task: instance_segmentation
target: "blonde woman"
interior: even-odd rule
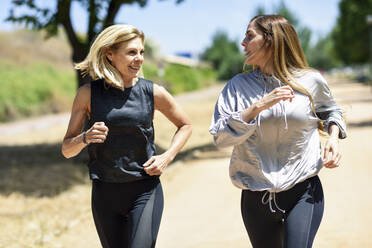
[[[341,112],[333,98],[325,80],[320,73],[308,67],[296,32],[291,24],[280,15],[261,15],[253,18],[249,24],[242,42],[246,58],[245,64],[253,65],[253,72],[236,76],[229,81],[218,98],[210,130],[218,147],[234,146],[230,164],[230,176],[234,185],[242,189],[241,208],[243,220],[251,242],[254,248],[282,247],[291,248],[304,248],[311,247],[322,218],[324,207],[322,186],[317,175],[322,167],[332,168],[339,167],[340,155],[337,139],[346,137],[345,128]],[[318,126],[324,119],[324,130],[330,134],[325,146],[323,157],[321,153]]]
[[[76,69],[80,69],[84,73],[90,75],[95,81],[81,87],[78,91],[73,104],[68,130],[63,140],[62,153],[67,159],[76,155],[84,148],[88,146],[89,158],[88,166],[90,177],[92,181],[92,210],[95,224],[102,246],[106,248],[126,247],[135,248],[149,248],[155,246],[163,208],[163,194],[159,177],[183,146],[191,134],[191,127],[190,120],[167,91],[162,87],[140,77],[141,66],[144,60],[144,34],[132,26],[119,24],[108,27],[100,33],[92,45],[86,60],[76,65]],[[155,109],[161,111],[177,128],[169,149],[159,155],[155,154],[153,119]],[[82,132],[86,115],[89,119],[89,129]]]

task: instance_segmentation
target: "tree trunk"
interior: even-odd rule
[[[82,76],[80,70],[76,70],[77,82],[77,88],[79,88],[83,85],[87,83],[89,83],[93,80],[92,79],[89,75],[85,75],[84,77]]]
[[[78,46],[73,46],[73,53],[72,60],[74,64],[77,63],[82,62],[86,57],[88,53],[89,46],[88,45],[84,45],[84,49],[79,49]],[[92,81],[92,79],[89,75],[82,76],[81,72],[80,70],[76,70],[77,80],[77,88],[81,87],[83,85]]]

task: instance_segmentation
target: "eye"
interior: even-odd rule
[[[143,55],[145,54],[145,51],[143,50],[141,50],[140,54]]]
[[[129,50],[128,54],[132,55],[136,55],[138,53],[134,50]]]

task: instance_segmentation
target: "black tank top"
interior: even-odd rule
[[[153,87],[153,82],[140,78],[135,85],[122,91],[106,84],[101,80],[96,80],[91,83],[91,118],[89,122],[89,128],[96,122],[104,122],[109,130],[108,135],[104,143],[92,143],[88,145],[89,161],[88,166],[91,179],[98,179],[107,182],[129,182],[144,179],[155,178],[148,175],[144,170],[143,165],[151,156],[155,155],[155,151],[153,121],[154,106]]]

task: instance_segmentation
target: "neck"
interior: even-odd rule
[[[138,81],[138,77],[133,78],[128,80],[125,80],[123,79],[124,88],[129,88],[135,85]]]
[[[269,75],[273,75],[274,73],[274,69],[272,63],[269,63],[269,61],[266,61],[263,65],[259,65],[259,67],[262,73]]]

